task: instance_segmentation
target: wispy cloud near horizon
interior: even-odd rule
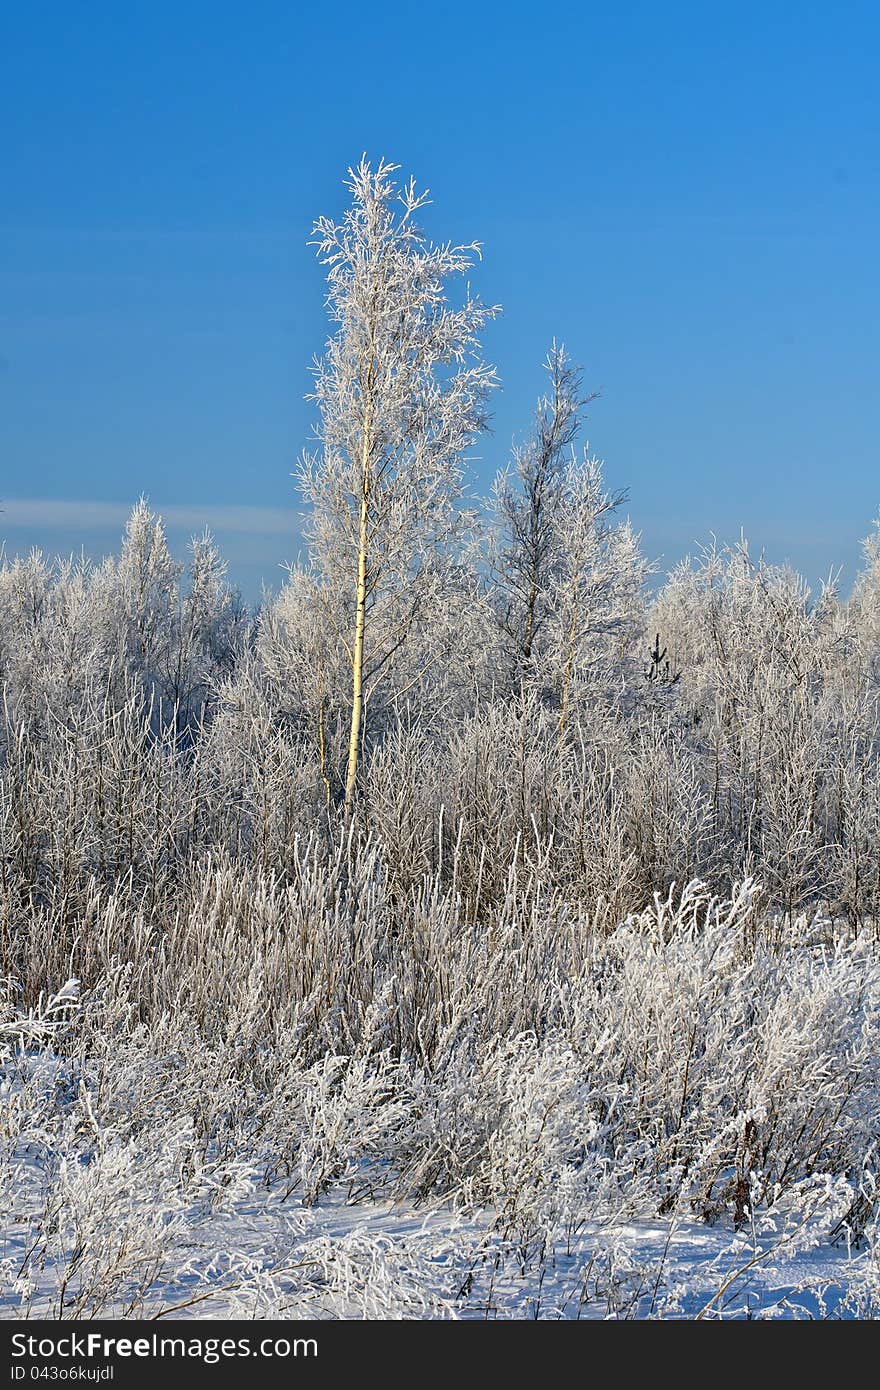
[[[0,532],[7,528],[35,528],[64,531],[100,531],[114,528],[123,529],[132,508],[129,504],[90,499],[76,500],[24,498],[1,498],[0,503]],[[252,535],[291,535],[298,532],[298,516],[294,509],[240,505],[172,505],[165,507],[150,501],[151,508],[169,529],[183,529],[198,532],[204,529]]]

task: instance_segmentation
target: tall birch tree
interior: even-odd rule
[[[327,632],[344,646],[350,671],[348,743],[344,780],[344,819],[351,821],[369,700],[392,675],[395,656],[404,649],[428,610],[441,603],[454,563],[457,537],[464,523],[462,509],[464,452],[487,423],[486,401],[496,381],[494,369],[483,361],[478,335],[497,309],[482,305],[466,285],[461,303],[454,307],[447,296],[447,282],[466,275],[481,252],[478,245],[433,244],[417,220],[429,197],[410,181],[399,187],[394,177],[398,166],[381,161],[375,168],[363,158],[346,183],[352,199],[340,222],[324,216],[315,223],[314,240],[328,280],[327,309],[334,330],[316,366],[313,398],[319,408],[318,448],[304,457],[299,473],[300,487],[312,510],[306,532],[313,564],[329,592],[345,591],[344,622]],[[338,603],[326,604],[327,615],[340,613]]]

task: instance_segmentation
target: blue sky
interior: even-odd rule
[[[342,210],[344,169],[364,151],[397,160],[434,194],[426,223],[435,236],[485,243],[476,288],[505,312],[485,337],[504,384],[475,472],[484,487],[528,425],[549,340],[563,339],[602,398],[591,407],[588,434],[614,488],[625,488],[647,552],[669,564],[711,534],[736,539],[741,529],[773,560],[791,559],[813,582],[839,562],[848,582],[880,501],[877,450],[880,203],[880,10],[875,4],[705,3],[358,5],[131,3],[7,5],[0,29],[0,107],[4,149],[0,225],[0,536],[10,549],[114,549],[125,512],[142,491],[168,516],[173,543],[210,523],[249,597],[298,551],[292,468],[309,435],[308,366],[325,337],[321,273],[306,242],[315,215]]]

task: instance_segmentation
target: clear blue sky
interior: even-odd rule
[[[309,432],[308,365],[325,338],[321,275],[306,241],[315,214],[342,209],[344,169],[364,151],[399,161],[434,193],[427,225],[436,236],[485,242],[477,288],[506,309],[486,340],[504,382],[479,468],[485,483],[528,425],[549,339],[563,338],[603,397],[590,409],[589,435],[614,487],[627,487],[646,550],[671,562],[713,531],[727,540],[744,528],[756,549],[797,564],[814,581],[838,560],[850,579],[880,499],[877,450],[880,205],[880,8],[874,3],[701,3],[358,5],[107,3],[7,4],[0,26],[0,497],[6,549],[113,549],[122,513],[142,491],[171,517],[175,545],[203,519],[215,527],[236,578],[251,597],[297,549],[292,468]]]

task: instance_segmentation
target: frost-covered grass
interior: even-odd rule
[[[10,985],[4,1015],[2,1140],[3,1306],[6,1315],[91,1316],[609,1317],[870,1316],[878,1312],[878,1208],[874,1186],[876,1136],[880,1127],[880,967],[872,941],[836,935],[823,920],[774,921],[749,881],[721,901],[696,883],[605,932],[578,918],[533,880],[516,884],[491,920],[467,926],[454,895],[434,882],[390,903],[376,850],[326,861],[304,849],[298,877],[283,886],[216,865],[170,935],[111,896],[92,905],[89,943],[76,943],[93,977],[23,1011]]]

